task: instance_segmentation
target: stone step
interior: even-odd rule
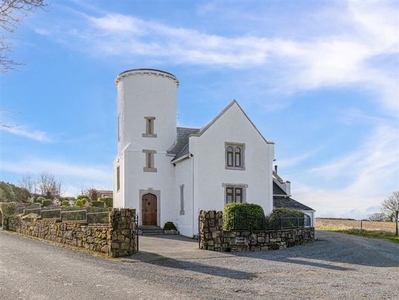
[[[150,226],[140,226],[139,229],[139,234],[144,235],[155,235],[164,234],[164,230],[160,227]]]

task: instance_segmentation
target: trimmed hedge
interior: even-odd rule
[[[113,198],[111,197],[102,197],[104,198],[100,198],[100,202],[101,201],[105,203],[107,207],[113,207]]]
[[[48,200],[42,196],[40,196],[36,199],[35,200],[34,202],[36,203],[40,203],[43,204],[43,201]]]
[[[105,203],[102,201],[93,201],[91,202],[92,206],[97,207],[105,207]]]
[[[265,225],[265,218],[263,209],[260,205],[248,203],[231,203],[225,205],[223,215],[223,230],[227,231],[236,229],[237,230],[260,230],[264,229]]]
[[[78,197],[77,195],[77,200],[85,200],[86,202],[90,201],[90,199],[88,195],[79,195]]]
[[[304,213],[300,211],[296,210],[292,210],[287,208],[275,208],[270,215],[267,216],[268,226],[269,229],[274,230],[285,228],[295,228],[304,226]]]
[[[77,201],[76,199],[75,206],[82,207],[84,206],[84,204],[82,200],[80,199],[78,199]]]
[[[53,201],[49,199],[46,199],[42,200],[42,205],[44,206],[48,206],[53,205]]]

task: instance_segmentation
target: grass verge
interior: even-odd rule
[[[329,231],[343,233],[359,236],[370,238],[374,238],[387,240],[399,244],[399,237],[394,235],[393,233],[384,231],[375,231],[355,229],[341,229],[329,227],[316,227],[316,229]]]

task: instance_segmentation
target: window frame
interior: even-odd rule
[[[184,200],[184,192],[185,188],[184,184],[182,184],[179,186],[180,202],[180,208],[179,215],[185,215],[184,202],[185,198]]]
[[[117,166],[116,175],[116,182],[117,192],[120,191],[120,186],[121,188],[120,182],[121,184],[120,179],[120,166]]]
[[[224,189],[224,193],[225,195],[224,200],[225,204],[234,203],[246,203],[246,190],[249,186],[246,184],[221,184]],[[240,201],[237,201],[239,197]],[[230,197],[231,201],[229,199]]]
[[[225,169],[241,170],[245,170],[245,144],[243,143],[236,143],[226,142],[225,145]]]

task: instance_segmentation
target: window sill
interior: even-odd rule
[[[230,167],[226,166],[225,169],[228,170],[238,170],[245,171],[245,167]]]
[[[143,133],[142,136],[143,137],[156,138],[157,136],[157,134],[151,134]]]
[[[145,172],[157,172],[157,168],[150,168],[144,167],[143,170]]]

